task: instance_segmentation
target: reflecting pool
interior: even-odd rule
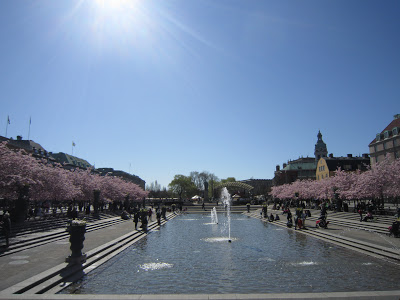
[[[101,294],[174,294],[255,293],[281,293],[351,291],[396,290],[400,288],[400,269],[397,265],[315,239],[288,229],[238,214],[231,215],[231,244],[227,240],[228,234],[225,226],[226,218],[223,214],[218,214],[219,224],[212,224],[210,214],[191,214],[179,216],[168,222],[158,231],[153,232],[123,252],[85,276],[82,281],[66,289],[62,293]]]

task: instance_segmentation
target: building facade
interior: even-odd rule
[[[364,154],[360,157],[353,157],[352,154],[348,154],[347,157],[333,157],[333,154],[330,154],[329,157],[321,157],[318,161],[316,169],[316,180],[321,180],[329,177],[333,177],[338,169],[339,167],[342,170],[350,172],[358,170],[362,171],[366,171],[370,164],[370,160],[368,154]]]
[[[385,158],[386,154],[392,161],[400,157],[400,114],[396,114],[393,119],[391,123],[387,125],[385,129],[379,133],[377,133],[375,138],[369,145],[370,158],[370,162],[372,167],[377,163],[383,160]]]
[[[315,145],[314,152],[315,157],[302,157],[298,159],[289,161],[283,164],[282,170],[278,164],[274,174],[273,185],[280,185],[289,183],[293,182],[297,180],[303,180],[307,179],[316,180],[316,173],[317,163],[320,158],[327,157],[328,152],[327,147],[324,141],[323,141],[321,132],[319,131],[317,135],[317,141]]]
[[[145,190],[145,181],[139,177],[135,175],[130,174],[126,172],[118,170],[114,170],[113,168],[97,168],[96,171],[100,173],[103,176],[109,175],[112,176],[116,176],[122,178],[135,184],[139,186],[144,190]]]

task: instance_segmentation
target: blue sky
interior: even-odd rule
[[[11,116],[7,137],[28,136],[29,120],[31,116],[30,138],[49,151],[72,153],[71,143],[75,141],[74,155],[84,158],[97,167],[111,167],[136,174],[149,183],[156,180],[166,187],[175,174],[189,175],[191,171],[209,171],[220,178],[233,177],[239,180],[254,178],[271,179],[276,165],[301,156],[313,156],[318,130],[322,132],[328,151],[336,156],[368,153],[368,144],[400,111],[400,1],[346,1],[182,0],[159,1],[129,0],[39,0],[33,1],[5,0],[0,2],[0,134],[5,136],[7,116]]]

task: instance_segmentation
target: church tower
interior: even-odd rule
[[[322,139],[322,135],[320,131],[319,131],[317,136],[318,138],[317,142],[315,145],[315,150],[314,155],[315,153],[315,157],[316,163],[322,157],[327,157],[328,153],[326,144],[324,143]]]

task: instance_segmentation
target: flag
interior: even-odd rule
[[[73,147],[76,146],[76,145],[73,141],[72,144]]]
[[[31,126],[31,116],[30,119],[29,123]]]
[[[8,115],[8,124],[10,124],[10,119]]]

